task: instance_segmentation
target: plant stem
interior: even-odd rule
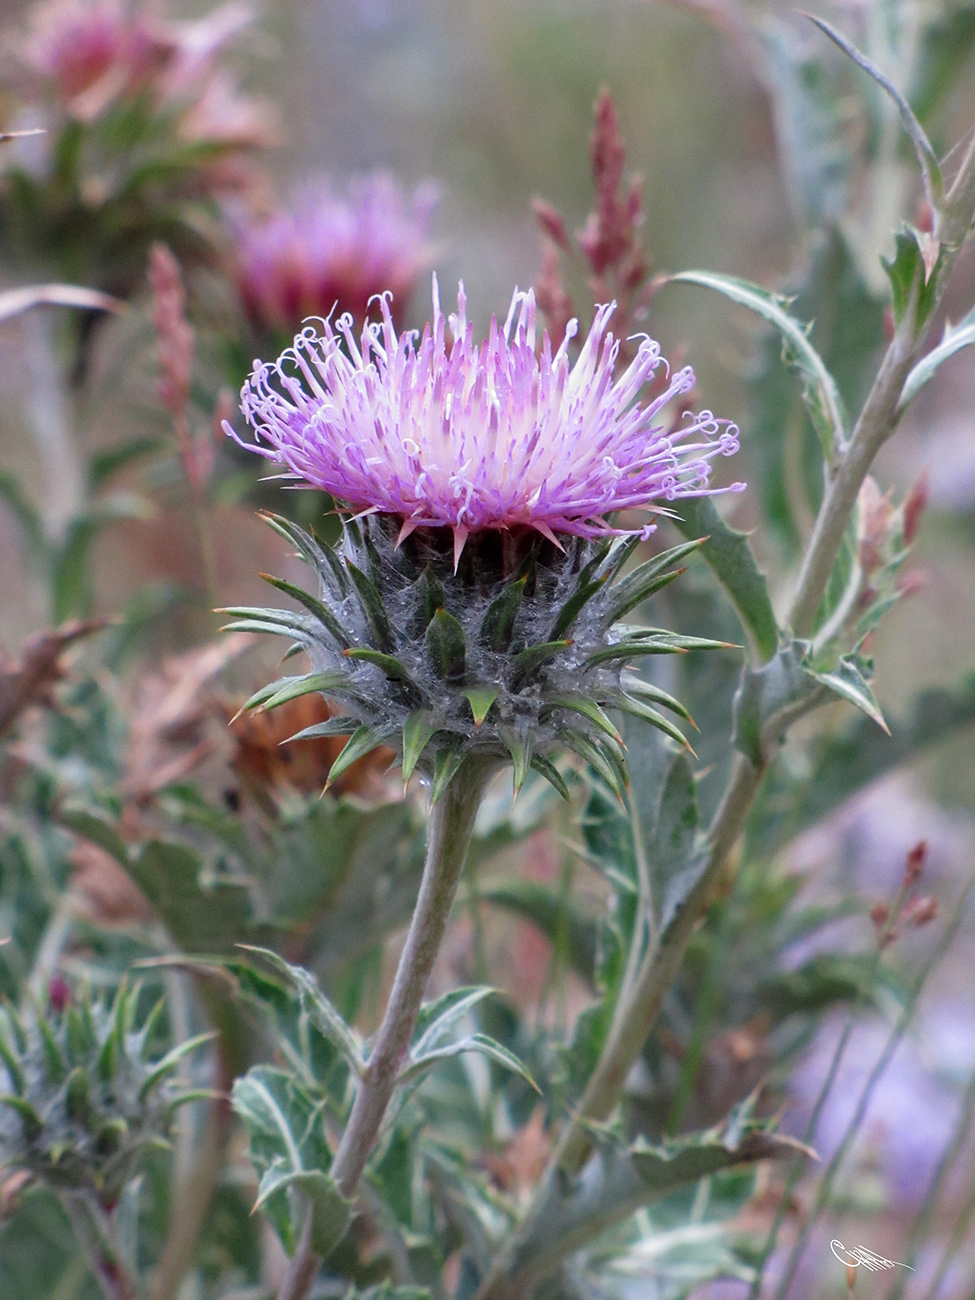
[[[378,1135],[406,1058],[425,990],[444,935],[485,785],[494,770],[494,764],[467,758],[431,812],[425,865],[416,905],[383,1019],[358,1087],[349,1120],[329,1171],[341,1194],[352,1197]],[[277,1300],[302,1300],[321,1262],[310,1246],[310,1217]]]
[[[666,992],[678,972],[687,945],[739,833],[764,771],[739,755],[723,799],[715,815],[709,834],[707,863],[700,878],[663,933],[658,944],[645,956],[635,978],[630,997],[618,1012],[594,1072],[577,1109],[564,1128],[529,1211],[477,1293],[476,1300],[517,1300],[525,1293],[523,1280],[517,1277],[515,1264],[545,1202],[547,1191],[555,1179],[579,1173],[592,1150],[591,1127],[607,1119],[622,1094],[625,1081],[648,1036]]]
[[[646,953],[634,981],[632,992],[614,1026],[581,1101],[577,1116],[567,1124],[552,1159],[563,1172],[574,1175],[581,1169],[591,1151],[590,1125],[607,1120],[622,1094],[626,1078],[647,1039],[665,995],[677,973],[687,945],[723,869],[729,853],[741,829],[751,800],[758,788],[764,770],[741,756],[737,757],[729,784],[708,834],[707,863],[695,886],[667,926],[657,947]]]
[[[895,429],[900,415],[899,403],[906,378],[918,358],[924,336],[923,323],[917,321],[916,305],[920,283],[916,282],[911,299],[885,355],[877,377],[851,435],[848,448],[828,486],[800,572],[797,589],[787,621],[795,637],[808,637],[814,629],[816,616],[860,490],[876,455]],[[940,304],[961,248],[969,235],[975,215],[975,141],[974,137],[937,220],[935,235],[943,247],[930,317]]]
[[[93,1193],[75,1192],[62,1195],[61,1202],[69,1219],[76,1238],[86,1254],[91,1270],[107,1300],[137,1300],[139,1291],[134,1281],[129,1275],[122,1261],[121,1254],[114,1239],[107,1214],[95,1200]]]
[[[71,405],[63,375],[64,368],[58,355],[54,334],[55,322],[46,310],[27,312],[23,320],[26,368],[29,383],[27,409],[42,465],[45,494],[43,505],[44,526],[48,541],[55,545],[63,542],[72,521],[82,513],[85,502],[84,471],[72,426]]]
[[[476,1300],[519,1300],[531,1287],[518,1260],[555,1177],[577,1176],[592,1150],[590,1127],[605,1120],[619,1102],[628,1075],[646,1042],[666,993],[677,974],[703,908],[707,905],[759,788],[766,769],[792,717],[782,716],[773,736],[770,729],[757,766],[739,754],[708,834],[706,866],[690,894],[672,919],[657,946],[645,955],[625,1003],[617,1007],[613,1025],[577,1111],[568,1120],[527,1212],[478,1291]],[[787,621],[797,638],[810,635],[857,498],[875,455],[897,426],[904,383],[917,359],[923,336],[916,319],[919,279],[821,505],[800,572],[798,586]],[[942,246],[931,315],[940,303],[958,255],[975,221],[975,142],[974,138],[938,216],[935,234]],[[808,701],[794,715],[808,712]]]
[[[322,1260],[312,1249],[311,1238],[313,1219],[313,1208],[309,1205],[295,1253],[290,1262],[287,1273],[277,1296],[277,1300],[302,1300],[312,1283]]]
[[[210,1102],[206,1125],[191,1172],[177,1191],[167,1237],[159,1264],[149,1295],[149,1300],[171,1300],[193,1257],[193,1253],[210,1203],[223,1171],[226,1150],[232,1127],[232,1114],[228,1099],[217,1098]]]

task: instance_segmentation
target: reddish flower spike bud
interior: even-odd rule
[[[930,500],[930,475],[926,470],[916,481],[905,498],[902,506],[903,516],[903,537],[905,545],[911,545],[916,537],[921,518]]]
[[[928,847],[926,840],[920,840],[910,849],[906,857],[903,887],[908,887],[916,883],[922,875],[927,855]]]

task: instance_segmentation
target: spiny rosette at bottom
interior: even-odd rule
[[[31,1004],[19,1010],[7,1006],[0,1009],[0,1170],[20,1171],[60,1192],[93,1192],[106,1207],[116,1203],[147,1147],[165,1144],[176,1107],[202,1094],[179,1087],[173,1077],[183,1057],[209,1039],[210,1034],[191,1039],[159,1058],[152,1057],[153,1039],[164,1005],[162,1000],[138,1023],[139,986],[122,985],[112,1003],[82,991],[73,997],[65,988],[45,1011]]]
[[[622,573],[639,537],[590,538],[566,536],[564,551],[533,529],[485,530],[471,534],[456,566],[450,530],[419,527],[403,539],[399,517],[377,514],[345,521],[334,547],[290,521],[269,514],[266,521],[295,547],[317,577],[317,595],[266,574],[266,580],[299,603],[301,611],[249,607],[224,610],[235,618],[229,629],[277,634],[292,640],[292,652],[307,651],[311,671],[278,680],[256,693],[244,707],[269,709],[305,693],[320,692],[339,704],[341,714],[298,734],[302,738],[352,733],[330,772],[333,780],[353,762],[383,743],[399,750],[405,781],[417,769],[429,779],[436,802],[467,756],[513,763],[516,791],[532,767],[569,796],[552,756],[568,749],[591,765],[619,793],[627,783],[622,738],[607,709],[632,714],[686,745],[686,738],[661,708],[687,719],[687,711],[672,696],[625,670],[639,656],[721,647],[725,644],[619,621],[684,570],[676,566],[701,543],[689,541]]]

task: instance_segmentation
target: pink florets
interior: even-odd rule
[[[644,337],[633,361],[617,379],[613,375],[620,344],[607,329],[615,304],[601,306],[573,364],[567,348],[578,327],[574,320],[554,356],[546,332],[536,353],[535,295],[516,291],[503,328],[492,319],[488,340],[475,344],[461,285],[456,316],[444,319],[434,278],[434,317],[418,341],[415,332],[396,333],[385,294],[380,301],[381,321],[365,325],[358,347],[348,315],[324,324],[320,335],[309,325],[275,364],[259,363],[241,392],[242,411],[262,441],[244,445],[286,468],[286,477],[321,488],[354,510],[402,516],[405,535],[418,526],[450,526],[460,548],[470,531],[527,526],[550,537],[561,532],[590,538],[621,531],[606,523],[607,514],[626,509],[659,510],[659,502],[709,494],[710,459],[738,450],[738,428],[704,410],[671,427],[659,415],[670,402],[693,387],[694,373],[687,367],[670,376],[669,385],[644,406],[636,403],[642,387],[664,363],[657,343]]]
[[[257,328],[291,332],[306,317],[349,312],[359,324],[365,318],[371,298],[383,291],[391,292],[400,308],[406,303],[420,273],[428,269],[432,259],[429,238],[435,195],[432,186],[422,186],[409,198],[389,175],[381,173],[354,179],[342,195],[327,180],[304,186],[288,209],[279,210],[262,219],[241,221],[235,251],[235,271],[242,305]]]

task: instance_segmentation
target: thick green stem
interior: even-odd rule
[[[360,1176],[373,1149],[409,1051],[409,1046],[428,980],[443,939],[486,782],[495,768],[491,765],[468,758],[431,812],[426,860],[416,905],[381,1026],[359,1083],[349,1120],[329,1171],[339,1190],[347,1197],[354,1196]],[[278,1294],[278,1300],[302,1300],[321,1262],[311,1249],[308,1232],[303,1234],[289,1272]]]

